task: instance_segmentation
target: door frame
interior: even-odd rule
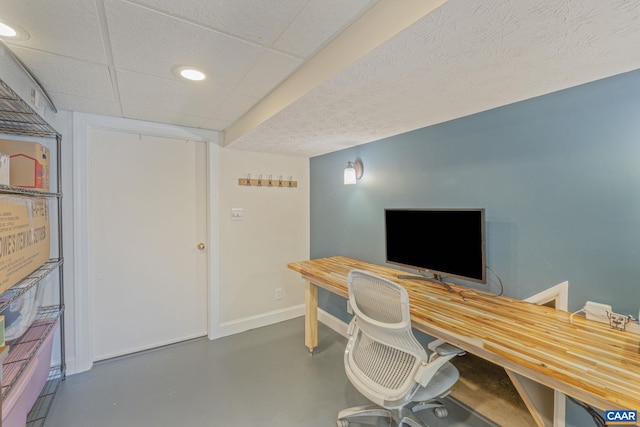
[[[93,293],[91,255],[92,242],[89,200],[90,176],[88,168],[90,156],[90,135],[92,129],[100,129],[206,142],[207,160],[206,204],[207,208],[207,258],[208,322],[208,338],[213,339],[220,336],[219,315],[219,236],[218,200],[219,176],[219,144],[220,136],[218,132],[155,123],[73,112],[73,217],[73,291],[73,309],[74,343],[73,348],[67,348],[67,373],[72,374],[89,370],[93,365]]]

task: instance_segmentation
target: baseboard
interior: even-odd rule
[[[270,325],[305,315],[305,308],[304,304],[297,305],[257,315],[221,323],[219,327],[216,335],[209,338],[215,339],[243,332],[248,330]]]
[[[74,357],[67,357],[65,358],[66,368],[66,375],[71,375],[76,374],[82,372],[81,370],[80,372],[76,366],[75,359]]]
[[[334,316],[325,311],[321,309],[318,309],[318,318],[319,322],[321,322],[326,326],[340,334],[345,337],[347,337],[347,332],[348,324]]]
[[[305,305],[299,305],[271,312],[260,315],[248,317],[227,322],[220,324],[219,333],[213,339],[231,335],[252,329],[277,323],[305,315]],[[322,323],[329,328],[346,337],[347,333],[348,324],[325,311],[318,308],[318,321]]]

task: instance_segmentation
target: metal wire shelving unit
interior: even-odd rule
[[[57,325],[57,321],[62,313],[58,306],[47,306],[39,309],[35,319],[30,327],[23,335],[12,342],[9,357],[3,362],[3,379],[2,390],[3,400],[8,396],[26,369],[29,363],[37,353],[43,343],[55,329]]]
[[[57,253],[55,258],[51,259],[4,293],[0,303],[0,311],[9,306],[13,301],[46,278],[58,272],[58,302],[55,306],[41,307],[32,325],[23,336],[9,343],[9,354],[3,364],[3,378],[7,378],[7,383],[3,379],[2,390],[3,400],[8,395],[44,341],[58,328],[60,341],[60,365],[51,368],[46,382],[27,419],[27,426],[34,427],[43,425],[59,384],[66,376],[64,304],[62,209],[61,156],[61,135],[0,78],[0,134],[50,138],[55,139],[57,189],[52,192],[45,192],[4,185],[0,185],[0,193],[50,198],[56,207],[57,225]]]

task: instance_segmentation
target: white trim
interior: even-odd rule
[[[208,338],[211,339],[220,336],[220,329],[221,329],[219,316],[220,310],[220,252],[220,220],[217,207],[220,206],[219,196],[220,180],[220,148],[217,144],[209,143],[207,152],[208,154],[207,175],[208,179],[208,222],[207,226],[209,235],[208,238],[208,261],[209,289],[208,296],[209,300],[208,333]]]
[[[209,229],[209,273],[208,277],[209,301],[215,303],[209,305],[209,333],[217,331],[217,325],[212,326],[213,322],[217,323],[219,308],[217,299],[219,283],[218,275],[218,247],[213,244],[219,240],[218,218],[215,214],[218,200],[215,196],[218,186],[218,158],[219,134],[216,132],[134,120],[81,113],[73,113],[73,133],[72,144],[73,148],[74,236],[74,309],[75,345],[73,351],[69,356],[67,365],[69,374],[90,370],[93,364],[93,323],[92,314],[93,288],[90,280],[92,267],[90,254],[91,240],[89,210],[90,203],[88,162],[90,157],[89,136],[91,129],[103,129],[206,142],[208,154],[208,179],[207,186]]]
[[[548,304],[548,302],[555,301],[555,307],[557,310],[568,311],[568,290],[569,282],[565,281],[545,290],[526,299],[524,301],[540,305]]]
[[[232,321],[221,323],[218,331],[219,335],[211,337],[210,339],[220,338],[249,330],[277,323],[295,318],[300,317],[305,315],[305,306],[303,304],[293,306],[257,315],[250,316]]]
[[[68,364],[68,373],[72,374],[89,370],[93,365],[92,311],[91,304],[92,298],[91,287],[87,285],[90,271],[88,249],[91,245],[90,227],[88,213],[88,161],[89,156],[88,147],[88,135],[90,127],[88,116],[74,113],[73,118],[73,196],[74,230],[73,234],[74,244],[74,284],[73,288],[75,345],[73,356],[69,357]]]
[[[321,309],[318,309],[318,320],[331,329],[343,336],[347,337],[348,324],[336,317]]]
[[[165,124],[113,117],[74,112],[74,122],[79,120],[86,126],[93,128],[134,133],[138,133],[147,135],[180,139],[187,139],[195,141],[206,141],[214,143],[218,146],[219,140],[219,133],[214,131],[209,131],[201,129],[188,128]],[[88,138],[88,129],[85,138]]]

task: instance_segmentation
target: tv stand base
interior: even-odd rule
[[[453,293],[452,289],[448,284],[441,280],[437,278],[429,278],[424,276],[406,275],[398,275],[396,278],[401,279],[420,280],[427,281],[440,285],[444,287],[451,293]]]

